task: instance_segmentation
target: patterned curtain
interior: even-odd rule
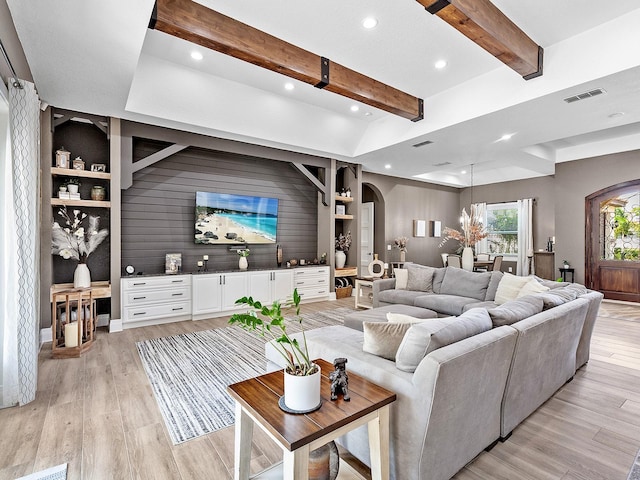
[[[532,218],[533,198],[518,200],[518,248],[517,271],[517,275],[526,276],[530,274],[528,257],[533,251],[533,235]]]
[[[17,324],[18,402],[23,405],[35,399],[37,384],[38,349],[39,339],[39,224],[40,218],[39,195],[40,190],[39,175],[40,157],[39,153],[40,139],[40,104],[35,87],[32,83],[20,80],[21,88],[13,86],[14,80],[9,80],[9,119],[11,150],[13,190],[12,205],[4,205],[15,212],[15,245],[13,245],[16,259],[15,291],[17,298],[17,308],[16,312]]]

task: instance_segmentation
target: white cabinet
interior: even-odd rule
[[[235,306],[235,301],[239,298],[246,295],[248,291],[248,275],[245,271],[236,273],[199,274],[193,276],[193,304],[192,308],[194,319],[200,319],[215,316],[220,312],[225,312],[235,310],[242,307]]]
[[[320,300],[325,300],[329,295],[330,290],[329,285],[329,266],[323,267],[312,267],[298,268],[294,270],[294,286],[298,291],[303,300],[315,299]]]
[[[138,277],[122,278],[121,283],[121,315],[123,328],[128,328],[191,319],[191,275],[184,275],[172,276],[167,275],[155,277]]]
[[[249,272],[249,295],[255,300],[259,300],[261,303],[270,305],[273,301],[278,300],[283,302],[292,296],[293,290],[293,271],[289,270],[275,270],[273,271],[259,271]]]

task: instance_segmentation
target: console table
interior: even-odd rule
[[[349,390],[351,401],[346,403],[340,395],[337,401],[330,401],[330,383],[328,376],[334,369],[332,364],[324,360],[314,360],[322,369],[321,391],[322,407],[314,412],[299,415],[286,413],[279,408],[278,399],[284,392],[284,374],[281,370],[230,385],[227,390],[236,401],[235,418],[235,447],[234,480],[249,480],[251,446],[254,423],[260,428],[283,449],[284,480],[308,480],[309,453],[344,434],[363,425],[368,425],[373,480],[389,480],[389,406],[396,398],[395,394],[349,371]]]

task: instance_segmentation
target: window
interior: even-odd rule
[[[518,205],[516,201],[511,203],[487,204],[484,224],[489,235],[480,243],[480,250],[495,255],[517,255],[518,251]]]
[[[600,260],[640,261],[640,192],[632,192],[609,199],[600,205]]]

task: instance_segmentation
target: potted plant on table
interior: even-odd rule
[[[244,270],[248,269],[248,256],[250,255],[250,251],[248,248],[244,248],[246,249],[237,250],[238,255],[240,256],[239,261],[239,269]]]
[[[285,393],[282,401],[288,409],[298,412],[305,412],[314,410],[320,406],[320,387],[321,373],[320,369],[309,357],[304,329],[302,331],[302,343],[287,333],[287,322],[297,322],[302,324],[302,320],[299,315],[301,298],[295,288],[292,298],[282,305],[276,300],[270,307],[250,297],[242,297],[234,303],[251,307],[248,312],[233,314],[229,321],[230,324],[237,324],[244,330],[257,332],[260,336],[271,338],[273,345],[286,362],[286,366],[284,370],[284,389]],[[295,308],[295,318],[286,320],[282,312],[283,308]]]

